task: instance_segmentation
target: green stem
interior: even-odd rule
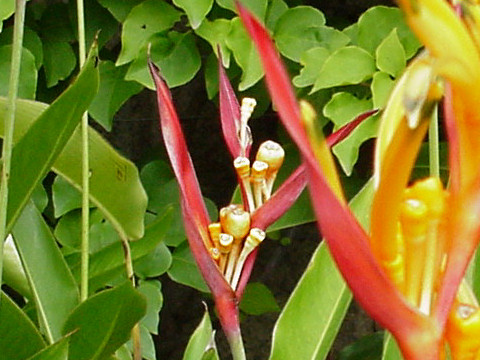
[[[133,266],[133,262],[131,254],[131,249],[128,240],[122,237],[122,246],[124,253],[124,257],[127,275],[128,278],[131,282],[135,288],[136,284]],[[131,333],[133,345],[133,360],[142,360],[141,354],[141,350],[140,327],[138,322],[133,328]]]
[[[8,200],[8,182],[10,174],[12,150],[13,146],[13,135],[15,122],[16,102],[18,91],[23,39],[26,0],[16,0],[16,4],[14,20],[14,27],[12,56],[9,83],[7,106],[5,121],[5,135],[2,148],[3,160],[0,191],[0,286],[2,282],[3,264],[3,247],[4,241],[7,235],[6,231]]]
[[[241,332],[239,331],[232,334],[231,333],[229,337],[228,335],[228,340],[232,354],[233,358],[233,360],[246,360],[246,358],[243,341],[242,339]]]
[[[439,141],[438,118],[438,107],[439,106],[435,105],[431,118],[429,128],[429,160],[430,176],[437,177],[441,176],[440,175],[439,146]]]
[[[83,115],[81,124],[82,142],[82,220],[81,243],[81,275],[80,296],[82,301],[86,300],[88,296],[89,260],[89,171],[90,173],[89,164],[88,131],[88,115],[86,111]],[[85,62],[86,56],[85,33],[84,6],[83,0],[77,0],[77,14],[78,26],[79,48],[79,58],[80,68],[82,68]]]

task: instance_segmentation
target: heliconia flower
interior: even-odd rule
[[[306,170],[313,205],[320,229],[338,267],[357,300],[371,317],[392,333],[406,359],[442,359],[447,341],[454,359],[477,359],[480,353],[480,309],[468,286],[462,280],[467,265],[478,243],[480,234],[480,193],[479,162],[470,158],[466,159],[470,167],[465,170],[462,161],[469,156],[477,158],[480,152],[471,155],[476,139],[470,141],[468,151],[463,149],[467,134],[461,133],[465,121],[473,126],[469,121],[469,113],[478,116],[475,108],[465,109],[460,105],[455,107],[456,96],[446,99],[454,103],[447,108],[449,139],[454,152],[450,156],[452,176],[460,179],[455,189],[444,190],[440,179],[431,177],[407,186],[417,154],[426,132],[433,107],[444,92],[442,80],[464,71],[463,63],[452,60],[463,48],[448,51],[452,56],[443,62],[433,52],[422,55],[411,63],[403,76],[399,79],[383,114],[376,155],[375,192],[371,215],[371,233],[367,234],[347,206],[330,152],[312,125],[316,115],[309,107],[297,102],[288,77],[267,30],[237,1],[238,10],[245,27],[256,45],[261,58],[270,95],[284,125],[300,150]],[[442,33],[444,17],[430,20],[438,25],[430,29],[447,50],[449,45]],[[411,11],[422,14],[423,9],[420,3],[435,3],[443,1],[405,0],[405,4],[412,4]],[[443,68],[450,60],[459,67],[455,70]],[[445,93],[457,91],[457,85],[446,85]],[[471,99],[463,99],[461,105],[467,104]],[[477,123],[473,134],[480,130]],[[467,96],[467,90],[463,89],[462,95]],[[480,62],[476,67],[480,72]]]
[[[149,67],[156,86],[161,128],[164,141],[175,175],[179,185],[183,219],[190,248],[200,271],[211,291],[219,314],[220,321],[231,346],[233,355],[243,353],[237,307],[251,272],[259,244],[264,240],[266,228],[284,214],[296,200],[306,185],[305,167],[301,166],[273,193],[273,183],[285,156],[283,148],[277,143],[268,141],[260,145],[254,163],[250,165],[250,148],[253,140],[247,121],[253,111],[254,100],[247,98],[239,104],[223,68],[219,60],[220,88],[220,109],[223,134],[232,158],[242,192],[243,204],[232,204],[219,210],[219,220],[213,223],[208,215],[170,92],[157,67],[149,60]],[[362,121],[376,111],[370,111],[360,116],[331,135],[327,141],[333,146],[344,138]]]

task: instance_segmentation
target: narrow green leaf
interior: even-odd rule
[[[260,315],[265,313],[274,312],[279,312],[280,308],[277,303],[272,293],[268,287],[261,283],[249,283],[246,287],[241,302],[239,306],[241,311],[247,314],[252,315]]]
[[[338,271],[334,262],[330,255],[324,242],[322,242],[314,254],[310,263],[284,308],[275,326],[270,359],[274,360],[281,359],[324,359],[328,353],[335,336],[339,329],[351,299],[351,294]],[[370,180],[351,202],[351,207],[361,223],[366,227],[369,222],[368,215],[373,192],[373,182]]]
[[[68,354],[69,338],[68,336],[61,339],[57,342],[53,344],[42,350],[28,359],[29,360],[68,360]]]
[[[74,332],[70,337],[69,360],[93,360],[106,359],[111,355],[123,344],[129,339],[131,330],[136,323],[143,317],[146,311],[146,302],[143,296],[136,291],[128,281],[125,284],[112,289],[103,291],[91,297],[76,308],[66,322],[63,333],[67,334]]]
[[[12,163],[9,184],[9,192],[7,222],[7,232],[11,228],[36,187],[50,169],[56,159],[71,137],[80,120],[83,113],[87,108],[97,89],[98,83],[98,71],[95,63],[96,55],[92,54],[89,58],[76,81],[51,105],[39,117],[35,122],[15,145],[12,151]]]
[[[16,246],[20,255],[32,292],[39,320],[44,332],[51,343],[60,339],[63,326],[69,314],[78,303],[79,299],[78,287],[68,268],[52,234],[37,208],[30,201],[24,209],[12,231]]]
[[[45,344],[41,335],[33,323],[19,307],[7,296],[2,291],[0,302],[0,354],[4,359],[13,360],[23,360],[43,349]]]
[[[378,69],[395,77],[399,76],[404,69],[406,65],[406,61],[405,52],[399,39],[397,33],[396,27],[379,45],[376,50],[376,62]]]
[[[190,338],[182,360],[203,359],[204,354],[208,351],[213,348],[216,352],[215,348],[214,335],[208,309],[205,309],[205,313],[201,321]]]
[[[197,0],[193,2],[186,0],[173,0],[173,3],[177,6],[183,9],[186,13],[190,23],[193,29],[197,29],[205,18],[208,13],[211,9],[213,4],[213,0]]]
[[[138,171],[134,164],[122,156],[93,129],[89,129],[90,166],[91,170],[90,187],[90,199],[103,213],[119,233],[126,238],[135,239],[142,237],[144,230],[144,218],[147,202],[147,198],[140,181]],[[81,132],[77,129],[54,163],[52,170],[64,177],[77,189],[81,189],[81,161],[82,155],[81,150]],[[19,100],[17,104],[16,121],[14,137],[14,141],[18,141],[36,121],[40,120],[40,116],[49,106],[39,102]],[[6,99],[0,96],[0,136],[3,136],[3,127]],[[118,194],[122,194],[122,201],[118,201]]]
[[[127,67],[116,67],[114,63],[110,61],[102,61],[99,66],[100,76],[100,85],[99,90],[89,107],[89,115],[93,118],[109,132],[112,128],[113,118],[115,114],[125,102],[132,96],[138,93],[142,90],[142,86],[138,83],[124,80],[125,75],[127,71]]]
[[[37,78],[37,71],[35,63],[35,58],[29,50],[24,47],[22,51],[20,73],[18,95],[19,98],[34,99],[35,97]],[[12,45],[0,46],[0,95],[6,96],[8,92],[10,74],[12,47]]]
[[[171,28],[175,22],[179,21],[181,13],[172,6],[163,1],[153,0],[146,0],[133,8],[128,15],[123,24],[122,35],[122,49],[116,63],[117,66],[128,63],[135,59],[140,55],[140,51],[147,41],[153,34],[161,32]]]
[[[312,93],[321,89],[333,87],[360,83],[372,77],[375,70],[375,63],[374,59],[368,52],[361,48],[356,46],[348,46],[339,49],[333,53],[326,60],[319,73],[312,90]]]
[[[24,268],[12,237],[10,234],[5,241],[3,251],[4,251],[3,268],[3,282],[10,287],[29,300],[32,300],[32,295],[30,286],[24,270]]]
[[[231,21],[231,31],[226,40],[228,47],[232,50],[235,60],[242,70],[241,81],[239,85],[239,90],[242,91],[247,89],[259,81],[263,77],[263,72],[258,54],[251,39],[247,34],[238,16]]]
[[[382,359],[387,360],[402,360],[403,358],[396,342],[394,338],[387,332],[385,332],[383,348]]]

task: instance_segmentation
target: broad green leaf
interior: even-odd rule
[[[397,35],[397,29],[395,28],[379,45],[376,50],[376,62],[377,68],[386,73],[394,77],[399,76],[404,69],[406,65],[406,61],[405,52],[399,39]]]
[[[417,51],[421,45],[409,28],[405,22],[400,9],[391,7],[379,6],[371,8],[361,15],[358,22],[358,45],[370,52],[373,55],[380,44],[390,33],[396,27],[398,37],[404,48],[407,59],[411,58]]]
[[[110,11],[113,16],[118,20],[116,21],[123,23],[129,13],[132,9],[134,7],[144,0],[98,0],[99,3]]]
[[[89,112],[90,116],[108,131],[112,130],[113,117],[123,104],[132,96],[138,93],[142,90],[142,86],[138,83],[124,80],[125,75],[127,71],[127,67],[116,67],[114,63],[109,61],[105,61],[100,63],[99,69],[100,73],[100,83],[99,90],[89,107]]]
[[[387,360],[402,360],[403,358],[401,354],[400,350],[394,338],[387,332],[385,332],[383,348],[382,357],[382,359]]]
[[[31,357],[27,359],[29,360],[68,360],[68,354],[69,338],[68,336],[61,339],[57,342],[47,347]]]
[[[43,64],[47,82],[47,87],[52,87],[58,84],[59,81],[64,80],[72,73],[76,65],[76,57],[70,44],[65,41],[53,41],[46,38],[43,42],[43,49],[44,59]]]
[[[13,229],[12,234],[23,264],[32,292],[39,320],[43,330],[51,344],[61,338],[61,331],[68,316],[79,301],[78,287],[64,259],[48,226],[43,219],[41,214],[31,201],[24,209]]]
[[[230,31],[231,25],[231,21],[226,19],[217,19],[213,21],[210,21],[206,18],[199,27],[195,31],[196,34],[206,40],[211,45],[214,52],[218,58],[218,53],[217,46],[220,46],[221,51],[222,55],[222,59],[224,67],[228,68],[230,63],[230,51],[226,44],[226,38]]]
[[[352,45],[358,45],[358,22],[357,22],[343,29],[342,32],[349,37]]]
[[[387,73],[381,72],[377,72],[373,75],[373,79],[371,84],[371,88],[373,104],[374,108],[378,108],[380,109],[385,107],[387,103],[390,93],[393,88],[395,82],[391,78]]]
[[[365,336],[356,341],[352,344],[347,346],[339,352],[338,359],[341,360],[380,360],[382,351],[383,336],[383,332],[378,332]]]
[[[136,323],[143,317],[146,311],[146,302],[143,296],[128,282],[123,285],[99,293],[91,297],[77,307],[68,319],[63,331],[64,335],[74,332],[70,337],[69,360],[91,360],[104,359],[110,356],[123,344],[129,339],[131,330]]]
[[[265,23],[267,29],[273,30],[279,18],[288,10],[288,6],[285,2],[284,0],[272,0],[269,2]]]
[[[333,148],[333,152],[338,159],[346,175],[349,176],[358,158],[359,149],[362,143],[376,135],[378,123],[376,116],[366,120],[355,129],[347,138]],[[336,129],[346,124],[360,114],[372,109],[372,105],[371,100],[357,98],[352,94],[344,92],[340,92],[333,95],[331,99],[326,105],[323,110],[324,115],[332,120]]]
[[[159,67],[167,83],[170,88],[182,85],[191,80],[199,70],[201,66],[201,59],[195,42],[195,38],[191,32],[183,33],[179,33],[175,31],[168,32],[168,38],[160,34],[156,34],[148,40],[151,45],[151,58],[155,64]],[[140,52],[138,57],[130,66],[124,80],[134,80],[153,90],[154,86],[147,64],[148,43]]]
[[[242,70],[241,81],[239,85],[239,90],[242,91],[247,89],[259,81],[263,75],[260,59],[252,41],[246,32],[238,16],[231,21],[231,30],[226,41],[228,47],[232,50],[235,60]]]
[[[375,70],[375,63],[374,59],[368,52],[361,48],[356,46],[347,46],[339,49],[332,53],[325,61],[319,73],[312,90],[312,93],[321,89],[352,84],[357,84],[372,77]]]
[[[128,15],[123,24],[122,35],[122,49],[116,63],[117,66],[128,63],[137,58],[141,54],[140,52],[148,40],[153,34],[167,30],[171,28],[175,22],[179,21],[181,13],[172,6],[163,1],[153,0],[146,0],[133,8]]]
[[[332,51],[348,44],[349,38],[341,32],[330,27],[325,26],[325,16],[318,10],[309,6],[300,6],[286,10],[278,20],[275,27],[274,38],[279,51],[288,58],[294,61],[299,62],[302,56],[305,51],[315,47],[324,47]]]
[[[54,215],[56,219],[71,211],[75,209],[81,208],[82,200],[81,193],[68,182],[64,178],[57,176],[54,181],[52,187],[52,197],[54,209]]]
[[[188,0],[173,0],[173,3],[184,10],[186,14],[193,29],[197,29],[205,18],[211,9],[213,4],[213,0],[197,0],[193,2]]]
[[[121,242],[118,241],[90,255],[89,287],[92,292],[107,285],[113,280],[118,278],[123,275],[126,279],[124,254]],[[149,225],[146,229],[144,238],[130,243],[132,259],[135,265],[138,260],[146,256],[152,252],[160,242],[164,240],[169,229],[172,218],[172,212],[168,208],[165,212],[158,216],[157,220]],[[76,279],[80,280],[80,254],[72,254],[66,259],[72,269],[72,273]]]
[[[154,334],[158,334],[159,314],[161,309],[163,305],[163,297],[161,291],[161,283],[156,280],[150,280],[148,281],[142,281],[138,287],[138,291],[146,297],[147,303],[147,308],[146,313],[141,322],[142,326],[144,326],[149,332]]]
[[[140,340],[142,359],[151,360],[157,360],[155,349],[155,345],[153,341],[152,336],[149,332],[144,326],[140,325]],[[127,347],[130,351],[130,353],[133,352],[133,343],[131,338],[127,343]]]
[[[157,277],[163,274],[170,268],[172,261],[172,257],[170,252],[168,248],[163,241],[156,246],[154,250],[145,256],[137,260],[134,267],[135,273],[138,277],[143,278],[150,278]]]
[[[335,336],[339,329],[351,299],[351,294],[336,267],[324,242],[322,242],[313,256],[310,263],[281,313],[275,326],[270,357],[271,360],[284,359],[324,359],[327,355]],[[373,194],[373,182],[370,180],[351,202],[351,208],[365,228],[369,222],[368,214]]]
[[[276,301],[271,291],[264,284],[260,283],[250,283],[246,285],[245,291],[239,306],[240,310],[245,313],[251,315],[260,315],[265,313],[274,312],[278,312],[281,310]]]
[[[3,321],[0,321],[0,353],[4,359],[13,360],[23,360],[33,355],[46,346],[41,335],[31,320],[27,316],[8,296],[1,292],[0,305],[0,317]]]
[[[54,163],[56,159],[71,137],[79,122],[83,113],[87,108],[97,90],[98,84],[98,71],[95,65],[95,49],[74,83],[43,112],[15,145],[12,150],[12,162],[9,183],[9,192],[7,222],[7,233],[11,228],[35,189]]]
[[[35,58],[36,69],[38,69],[42,66],[43,62],[43,53],[42,42],[40,38],[36,32],[25,25],[24,32],[23,47],[29,50]],[[0,34],[0,46],[5,45],[11,45],[13,37],[13,25],[3,30]]]
[[[97,0],[84,0],[85,36],[87,48],[91,46],[94,40],[97,40],[99,49],[102,49],[109,39],[110,40],[118,31],[118,22],[109,11],[100,5]],[[76,18],[76,13],[77,7],[75,2],[70,2],[70,11],[72,18]]]
[[[293,82],[296,87],[304,87],[309,86],[314,84],[324,63],[330,54],[329,50],[323,47],[314,47],[310,49],[305,51],[304,51],[301,57],[300,62],[303,66],[303,67],[299,74],[293,78]]]
[[[248,9],[254,14],[261,20],[264,20],[266,15],[268,0],[242,0],[242,5]],[[236,13],[237,12],[234,0],[216,0],[217,4],[222,7],[230,10]]]
[[[216,349],[214,339],[214,333],[208,311],[208,309],[205,309],[205,313],[201,321],[190,338],[185,351],[183,358],[183,360],[203,359],[204,354],[212,348],[216,353]]]
[[[41,12],[38,29],[42,39],[47,39],[54,42],[68,42],[70,43],[76,40],[76,35],[77,31],[76,24],[72,23],[73,17],[68,16],[69,6],[66,2],[56,2],[50,4]]]
[[[144,229],[144,216],[147,203],[146,195],[141,185],[136,166],[127,159],[123,157],[94,130],[89,128],[90,169],[92,175],[90,181],[90,199],[103,213],[121,235],[126,238],[135,239],[142,237]],[[81,148],[81,133],[78,128],[53,165],[52,170],[61,175],[77,188],[81,190],[82,178],[81,161],[82,157]],[[14,137],[15,142],[24,135],[28,129],[48,107],[45,103],[19,100],[17,104],[16,121]],[[0,97],[0,136],[3,136],[3,122],[5,111],[6,98]],[[122,201],[118,201],[118,194],[122,194]]]
[[[189,247],[188,242],[184,242],[173,251],[172,258],[172,264],[168,272],[169,277],[176,282],[189,286],[203,292],[209,292],[209,289],[199,271]]]
[[[36,90],[37,78],[37,71],[35,63],[35,58],[29,50],[23,47],[22,53],[20,71],[18,94],[18,98],[34,99]],[[0,46],[0,96],[6,96],[8,93],[10,74],[11,63],[12,45]]]
[[[29,300],[32,300],[32,292],[27,278],[17,249],[11,235],[9,235],[5,241],[3,247],[3,283],[7,285]]]

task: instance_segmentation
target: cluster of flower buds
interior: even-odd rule
[[[236,289],[243,267],[245,261],[249,254],[264,240],[266,235],[264,231],[260,229],[250,227],[250,213],[246,212],[242,205],[232,204],[221,209],[219,215],[220,221],[209,225],[209,231],[211,240],[213,245],[210,250],[212,257],[217,263],[222,274],[233,289]]]

